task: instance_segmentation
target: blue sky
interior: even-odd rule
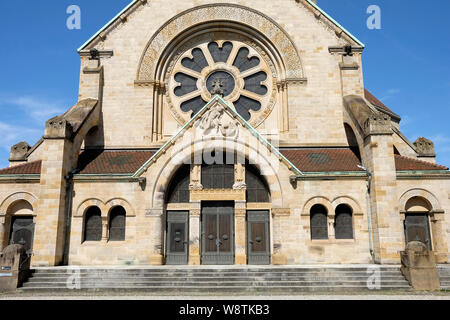
[[[435,142],[439,163],[450,166],[450,64],[449,60],[450,44],[449,22],[450,0],[425,1],[421,0],[317,0],[320,6],[365,44],[364,63],[365,86],[382,101],[402,117],[402,132],[413,141],[419,136],[425,136]],[[0,5],[0,37],[2,41],[0,79],[0,167],[7,167],[10,146],[24,140],[32,145],[42,136],[45,121],[71,107],[77,100],[80,65],[76,49],[128,4],[131,0],[56,0],[27,1],[19,2],[3,0]],[[82,15],[81,30],[70,30],[66,29],[67,7],[73,4],[80,6]],[[365,22],[369,16],[366,12],[369,5],[378,5],[381,9],[382,30],[369,30]],[[289,0],[278,0],[277,5]]]

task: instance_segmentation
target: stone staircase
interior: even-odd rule
[[[120,290],[141,291],[159,293],[192,294],[223,293],[267,293],[326,292],[339,291],[343,292],[362,291],[378,291],[374,288],[369,288],[368,283],[369,278],[373,275],[372,266],[354,266],[268,267],[159,267],[137,268],[90,268],[84,267],[74,270],[70,268],[41,268],[33,270],[30,277],[19,291],[68,291],[74,288],[84,290]],[[384,266],[379,268],[380,282],[380,290],[411,290],[410,286],[401,273],[399,267]],[[75,288],[77,282],[80,288]]]
[[[450,290],[450,265],[439,265],[437,266],[440,278],[441,290]]]

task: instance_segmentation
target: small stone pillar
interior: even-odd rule
[[[246,244],[246,201],[235,201],[235,265],[247,265]]]
[[[200,225],[201,205],[201,201],[191,201],[190,205],[189,220],[189,265],[201,265],[200,246]]]
[[[152,209],[149,214],[151,221],[150,225],[152,232],[151,242],[153,246],[150,258],[150,265],[164,265],[164,257],[163,253],[164,247],[163,237],[164,235],[163,228],[165,224],[164,220],[165,218],[164,211],[161,207],[161,209]]]
[[[418,241],[413,241],[408,243],[406,250],[401,252],[401,261],[402,265],[401,270],[404,275],[414,290],[440,290],[440,282],[438,272],[435,261],[434,253],[428,250],[427,246],[423,243]]]
[[[22,286],[23,282],[28,278],[30,269],[30,260],[26,253],[25,247],[18,244],[7,246],[0,256],[0,291],[15,291],[18,287]]]

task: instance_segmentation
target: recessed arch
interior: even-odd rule
[[[120,206],[124,208],[126,212],[126,216],[129,217],[135,216],[135,213],[133,208],[130,203],[126,200],[122,198],[113,198],[109,200],[105,203],[105,204],[108,216],[113,208]]]
[[[414,212],[429,212],[432,210],[432,206],[430,202],[425,198],[417,196],[414,196],[407,201],[405,205],[405,211],[409,213]]]
[[[316,196],[307,200],[307,201],[304,206],[302,211],[302,215],[307,216],[309,216],[312,208],[315,205],[319,204],[325,207],[328,213],[328,215],[334,215],[334,209],[329,199],[323,196]]]
[[[0,216],[4,216],[6,215],[8,210],[15,202],[20,201],[22,200],[27,202],[31,205],[32,209],[35,213],[37,210],[37,206],[38,198],[31,193],[27,192],[16,192],[18,193],[14,193],[9,196],[1,203],[0,208]]]
[[[237,30],[241,30],[246,33],[251,35],[254,39],[260,39],[272,50],[268,50],[269,54],[277,55],[281,63],[285,65],[285,73],[282,80],[295,79],[304,79],[304,73],[302,64],[299,53],[294,43],[287,33],[280,25],[270,18],[262,13],[250,8],[235,4],[209,4],[190,9],[180,13],[167,22],[152,36],[145,49],[140,61],[137,73],[137,81],[159,81],[161,78],[158,74],[157,70],[162,61],[167,60],[167,56],[182,38],[189,37],[189,33],[200,30],[204,28],[211,28],[211,23],[215,24],[222,27],[227,26],[232,26]]]
[[[363,213],[362,209],[358,202],[353,198],[349,196],[341,196],[336,198],[332,201],[332,205],[335,211],[339,205],[345,205],[349,206],[352,211],[353,215],[362,215]]]
[[[431,206],[430,211],[433,212],[443,212],[443,210],[437,198],[434,194],[427,190],[419,188],[415,188],[407,191],[403,193],[399,200],[399,207],[401,212],[405,212],[407,210],[406,207],[407,203],[411,198],[418,197],[424,198],[429,204]]]
[[[74,215],[76,217],[84,217],[85,214],[87,210],[91,207],[97,207],[101,210],[102,216],[106,217],[109,211],[108,208],[104,202],[96,198],[90,198],[85,200],[78,206],[78,207]]]
[[[277,173],[278,168],[274,168],[274,165],[281,165],[277,155],[270,153],[264,156],[256,145],[234,140],[228,140],[216,139],[209,142],[208,146],[197,152],[202,152],[208,149],[222,149],[225,151],[235,152],[237,157],[241,157],[241,159],[246,159],[251,163],[257,166],[260,170],[269,187],[271,196],[272,206],[276,208],[283,208],[282,186]],[[199,143],[196,141],[189,141],[187,145],[183,145],[174,152],[168,151],[153,164],[154,167],[159,167],[160,169],[156,175],[152,177],[153,185],[151,208],[155,209],[163,209],[165,202],[165,195],[172,177],[177,170],[183,165],[191,163],[195,156],[192,147]],[[259,148],[266,148],[264,145]]]

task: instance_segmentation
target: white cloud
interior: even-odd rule
[[[1,103],[0,104],[7,104],[14,105],[20,108],[29,116],[33,119],[37,121],[41,124],[52,117],[64,112],[66,108],[64,106],[62,102],[58,101],[53,102],[45,100],[30,96],[23,96],[6,100]]]
[[[400,93],[401,91],[400,89],[396,88],[392,88],[386,91],[386,92],[380,100],[383,102],[387,101],[388,100],[394,96]]]
[[[9,152],[11,146],[21,141],[26,141],[29,143],[34,143],[37,138],[42,134],[42,130],[26,127],[13,125],[2,122],[0,122],[0,147],[4,149],[5,151]]]

